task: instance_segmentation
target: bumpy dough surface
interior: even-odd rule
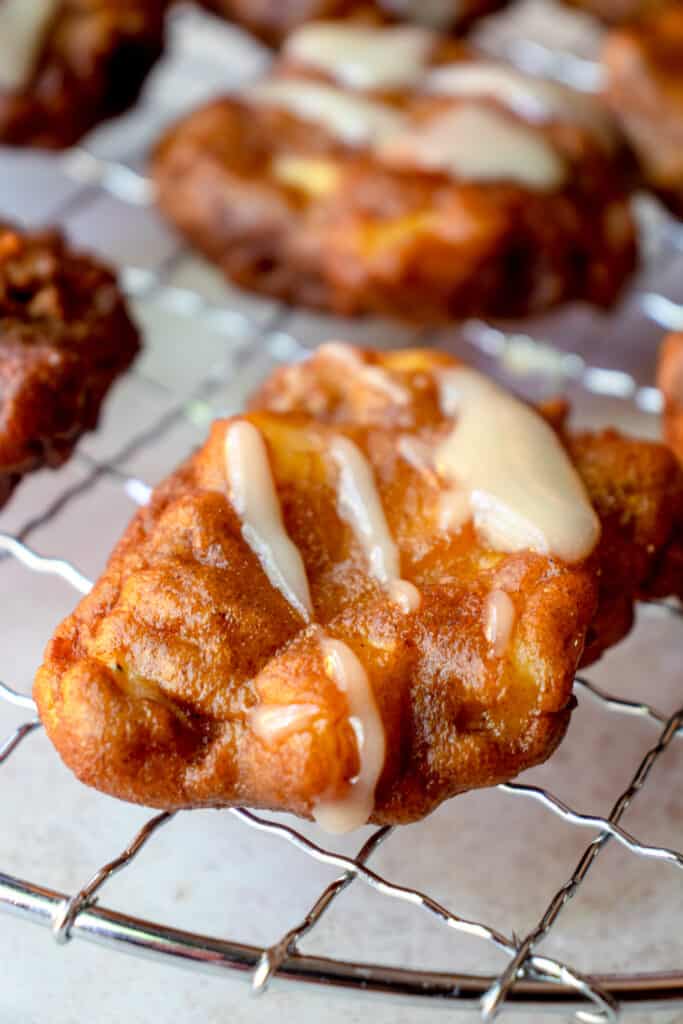
[[[23,233],[0,223],[0,505],[23,475],[46,464],[55,467],[66,461],[81,433],[96,426],[101,403],[115,378],[129,366],[139,349],[139,335],[127,312],[113,273],[96,259],[70,249],[57,231]]]
[[[569,438],[566,443],[603,524],[602,542],[586,562],[572,566],[531,552],[504,555],[485,548],[470,525],[446,534],[435,526],[440,486],[433,473],[414,468],[399,454],[399,438],[406,433],[430,443],[453,425],[440,412],[433,371],[455,361],[429,349],[360,354],[365,363],[382,368],[410,397],[398,405],[374,378],[342,371],[325,349],[307,363],[274,374],[245,416],[263,433],[288,535],[301,551],[311,588],[316,624],[307,626],[266,577],[245,539],[228,494],[224,448],[229,421],[216,421],[205,446],[157,489],[150,505],[135,516],[94,590],[55,632],[33,690],[47,731],[64,760],[83,781],[124,799],[166,808],[243,803],[310,816],[321,794],[343,796],[360,765],[346,699],[326,672],[319,641],[320,629],[350,646],[366,669],[386,734],[386,758],[376,792],[374,822],[405,822],[420,818],[445,799],[470,788],[493,785],[550,756],[570,721],[574,670],[629,630],[634,598],[683,590],[679,561],[677,576],[668,570],[679,548],[683,518],[683,475],[665,447],[626,439],[612,432]],[[329,439],[340,432],[355,441],[370,461],[390,528],[401,552],[401,574],[419,588],[423,601],[412,615],[399,611],[368,571],[365,556],[348,525],[339,518],[329,459]],[[249,721],[252,708],[293,703],[318,706],[313,722],[271,745],[256,736]],[[505,589],[515,607],[515,624],[506,652],[496,657],[484,636],[484,602],[492,589]],[[561,429],[561,416],[549,410],[550,419]]]

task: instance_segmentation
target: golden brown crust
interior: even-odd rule
[[[19,91],[0,90],[0,141],[6,144],[61,148],[73,144],[100,121],[123,112],[136,100],[148,72],[162,52],[164,13],[169,0],[62,0],[37,66],[27,86]]]
[[[0,506],[22,475],[45,465],[59,467],[69,456],[81,433],[96,426],[100,407],[111,384],[131,363],[139,348],[138,332],[130,319],[112,272],[93,258],[70,250],[58,232],[21,233],[0,223]]]
[[[582,664],[589,664],[628,633],[632,625],[634,601],[674,596],[683,599],[683,563],[681,553],[683,542],[683,476],[670,452],[661,444],[630,439],[610,430],[568,438],[569,449],[601,520],[602,538],[595,555],[599,581],[599,596],[597,612],[588,634]]]
[[[671,333],[664,339],[660,351],[657,382],[662,393],[664,404],[663,418],[665,439],[682,463],[683,461],[683,333]]]
[[[683,216],[683,53],[683,7],[679,2],[656,7],[650,16],[635,24],[615,30],[609,34],[603,52],[603,62],[606,69],[606,98],[619,119],[640,163],[644,181],[678,214]]]
[[[345,698],[325,670],[320,633],[345,641],[366,669],[386,735],[386,757],[376,794],[374,822],[414,821],[457,792],[502,781],[549,756],[564,734],[571,713],[573,676],[591,629],[591,658],[613,640],[623,627],[624,597],[601,578],[617,571],[629,605],[649,581],[683,519],[683,476],[666,450],[608,434],[576,439],[570,448],[603,520],[604,540],[587,563],[571,566],[534,552],[500,555],[485,548],[469,523],[454,535],[435,528],[439,488],[432,474],[418,470],[398,454],[398,437],[404,432],[434,439],[445,427],[431,372],[454,361],[426,349],[361,356],[410,393],[410,403],[397,403],[370,378],[352,379],[324,354],[270,379],[247,416],[264,437],[287,531],[303,556],[317,621],[308,627],[266,577],[245,539],[228,494],[225,460],[226,421],[217,421],[205,446],[156,490],[150,506],[137,513],[93,591],[55,632],[33,688],[42,720],[61,756],[82,780],[121,798],[163,807],[244,803],[310,815],[322,793],[342,794],[358,770],[358,755]],[[330,439],[341,432],[354,440],[370,460],[390,529],[401,551],[401,573],[421,590],[421,606],[410,615],[398,610],[368,571],[364,555],[348,526],[340,519],[327,456]],[[255,734],[249,715],[253,707],[303,703],[319,707],[313,723],[278,742],[266,743]],[[493,588],[505,590],[515,607],[515,625],[506,653],[496,656],[483,634],[484,604]]]
[[[566,182],[547,190],[510,181],[473,182],[382,157],[368,148],[347,146],[323,127],[273,107],[245,102],[237,96],[213,101],[172,128],[157,147],[152,166],[160,207],[179,230],[239,285],[288,301],[347,315],[385,314],[420,322],[441,322],[471,315],[522,315],[575,297],[606,306],[615,300],[636,262],[635,232],[628,204],[628,161],[622,152],[605,146],[581,120],[560,117],[543,125],[522,123],[558,155],[568,169]],[[419,89],[412,93],[370,94],[404,113],[409,130],[419,133],[464,101],[422,95]],[[452,63],[469,57],[457,43],[442,43],[432,55],[433,65]],[[305,82],[322,76],[283,59],[276,74]],[[518,124],[519,116],[485,98],[477,103]],[[305,170],[292,178],[292,163]]]

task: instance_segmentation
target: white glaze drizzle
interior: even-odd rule
[[[441,531],[457,531],[461,528],[472,518],[471,495],[467,490],[461,489],[456,485],[452,485],[449,489],[444,492],[440,497],[438,509],[438,526]]]
[[[410,403],[411,397],[408,391],[392,379],[388,372],[380,367],[365,363],[357,350],[342,342],[329,342],[319,346],[319,355],[331,358],[341,363],[364,382],[372,389],[384,393],[390,400],[399,405],[404,406]]]
[[[540,132],[497,111],[473,102],[467,102],[450,110],[438,113],[418,127],[412,127],[377,142],[376,153],[385,162],[444,173],[457,179],[479,182],[510,182],[543,190],[551,190],[560,187],[566,178],[567,168],[562,157]]]
[[[557,118],[575,122],[586,128],[604,145],[611,146],[615,139],[615,129],[607,110],[593,98],[555,82],[528,75],[510,66],[490,61],[463,61],[455,64],[444,65],[430,69],[423,79],[423,88],[432,94],[466,98],[486,97],[494,100],[521,117],[533,122],[544,123]]]
[[[346,92],[333,86],[304,79],[288,78],[271,78],[250,85],[240,95],[245,101],[254,105],[275,107],[285,110],[302,119],[319,124],[331,134],[348,145],[371,145],[383,140],[396,133],[404,122],[402,116],[389,105]]]
[[[414,613],[419,610],[422,600],[422,596],[418,588],[412,582],[402,579],[397,579],[389,582],[387,589],[390,599],[406,614]]]
[[[50,22],[57,10],[60,0],[1,0],[0,5],[0,89],[19,90],[27,84],[32,74]]]
[[[416,83],[422,75],[435,42],[435,35],[425,28],[417,26],[382,27],[349,23],[320,21],[303,25],[289,36],[284,47],[284,55],[328,74],[350,88],[364,90],[388,90],[408,87]]]
[[[369,562],[371,574],[383,584],[400,577],[399,554],[388,527],[371,468],[365,456],[353,442],[345,437],[337,436],[331,442],[329,451],[338,468],[337,500],[340,515],[349,524],[364,550]]]
[[[294,703],[282,705],[261,705],[252,710],[249,717],[250,725],[255,735],[267,745],[271,746],[289,738],[293,734],[301,731],[309,725],[312,719],[319,715],[321,710],[318,705],[310,703]]]
[[[507,651],[516,619],[516,613],[514,605],[508,594],[503,590],[495,589],[488,594],[484,607],[484,635],[493,652],[496,657],[502,657]]]
[[[436,480],[433,467],[433,448],[428,442],[409,434],[405,434],[398,437],[397,450],[400,456],[414,469],[432,483]]]
[[[370,573],[386,588],[389,595],[404,611],[415,611],[420,603],[419,590],[400,578],[400,555],[388,526],[371,467],[364,454],[350,439],[337,435],[330,443],[329,453],[338,468],[337,497],[339,514],[350,526],[368,558]]]
[[[266,575],[271,583],[307,622],[312,616],[312,605],[306,572],[300,552],[286,533],[265,443],[258,429],[247,420],[237,420],[228,427],[225,439],[225,453],[226,471],[231,501],[242,522],[242,534],[246,543],[256,555]]]
[[[435,467],[440,476],[468,493],[470,508],[476,529],[494,550],[507,552],[527,549],[556,556],[570,563],[582,560],[590,554],[599,539],[600,525],[582,482],[555,433],[539,414],[477,372],[466,368],[456,368],[439,373],[440,400],[443,414],[456,418],[454,429],[435,451]]]
[[[360,766],[358,774],[349,782],[347,795],[335,798],[323,796],[312,811],[317,823],[328,832],[338,834],[347,832],[366,824],[374,808],[375,791],[384,763],[386,739],[383,726],[366,671],[352,650],[343,642],[323,634],[320,640],[326,671],[346,697],[349,709],[349,720],[356,737]]]

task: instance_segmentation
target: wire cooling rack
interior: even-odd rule
[[[662,861],[662,872],[683,868],[683,852],[633,835],[622,822],[667,749],[683,735],[683,706],[668,716],[647,702],[612,694],[582,676],[574,684],[582,705],[592,702],[619,730],[625,717],[640,719],[653,733],[647,753],[633,757],[633,772],[606,815],[582,813],[544,786],[512,783],[497,787],[504,799],[534,802],[571,829],[587,831],[587,845],[564,883],[550,892],[539,921],[522,936],[448,909],[441,900],[369,867],[372,858],[386,842],[402,843],[402,829],[381,828],[372,832],[354,855],[340,853],[281,821],[239,807],[226,812],[248,829],[263,833],[338,873],[295,924],[273,943],[256,946],[195,933],[103,907],[99,902],[104,885],[131,864],[177,814],[163,813],[151,817],[120,854],[101,867],[86,884],[68,894],[0,872],[0,908],[47,927],[59,944],[76,938],[202,970],[246,974],[254,993],[264,993],[272,982],[339,988],[352,995],[394,996],[424,1006],[470,1009],[491,1020],[504,1005],[512,1010],[577,1016],[583,1022],[615,1021],[620,1012],[683,1008],[683,970],[643,974],[633,963],[622,974],[586,973],[539,949],[608,846],[619,846],[640,860]],[[151,186],[136,156],[176,108],[165,93],[165,78],[172,78],[178,96],[179,56],[175,51],[140,110],[116,129],[96,136],[91,150],[75,149],[49,165],[50,186],[56,198],[48,214],[92,246],[105,224],[106,251],[120,260],[122,284],[144,325],[153,311],[167,328],[148,340],[148,351],[118,393],[126,392],[123,411],[115,403],[101,433],[84,442],[75,458],[76,476],[67,480],[51,474],[49,486],[24,482],[9,510],[11,530],[0,533],[0,573],[17,564],[29,589],[37,573],[60,579],[78,595],[88,591],[92,583],[78,565],[61,556],[59,522],[78,505],[97,518],[100,484],[134,504],[145,504],[151,489],[143,467],[177,435],[192,446],[215,415],[234,411],[256,381],[276,364],[303,357],[317,341],[331,333],[396,344],[397,328],[384,325],[344,325],[330,318],[302,318],[275,303],[256,302],[211,282],[153,217]],[[471,320],[457,331],[419,337],[419,341],[450,346],[535,394],[564,389],[580,401],[595,398],[599,408],[616,400],[646,419],[661,410],[650,363],[642,358],[641,339],[648,323],[666,327],[683,326],[682,295],[658,286],[683,274],[683,234],[657,207],[643,201],[641,212],[648,259],[619,316],[606,320],[587,312],[576,314],[558,347],[555,326],[566,322],[566,313],[512,330]],[[495,948],[505,956],[499,975],[416,969],[306,954],[299,949],[350,886],[371,888],[385,900],[409,904],[433,923]],[[208,44],[216,66],[223,62],[227,37],[218,41],[195,16],[179,15],[173,30],[194,95],[216,88],[216,79],[203,80]],[[40,729],[32,699],[5,682],[0,683],[0,705],[28,715],[0,745],[0,766],[6,766]],[[233,44],[235,78],[244,77],[260,67],[261,54]],[[664,602],[649,612],[668,619],[679,651],[683,626],[680,607]],[[155,258],[134,265],[120,238],[133,237],[146,258],[149,233],[155,234]],[[528,41],[522,52],[553,68],[552,53]],[[565,54],[560,66],[587,75],[588,61],[570,62]],[[621,344],[599,347],[597,331],[616,334]],[[179,345],[185,354],[174,374],[168,371]],[[126,217],[136,223],[131,237],[119,228]],[[658,801],[662,790],[650,783],[649,800]],[[132,156],[124,144],[132,137],[139,138]],[[159,458],[167,472],[179,459]],[[3,605],[9,598],[9,585],[2,584]],[[33,191],[27,215],[36,211]],[[417,339],[400,334],[399,343]]]

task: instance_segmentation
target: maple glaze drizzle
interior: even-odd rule
[[[349,524],[367,556],[370,572],[386,589],[391,599],[405,612],[414,612],[420,605],[420,594],[416,587],[400,577],[400,555],[389,528],[370,464],[360,449],[348,437],[336,436],[330,443],[330,454],[338,468],[337,499],[340,516]]]
[[[319,124],[333,135],[349,145],[372,145],[399,130],[403,120],[402,116],[389,105],[354,94],[324,83],[304,79],[284,78],[264,79],[247,87],[241,94],[247,102],[257,105],[279,107],[300,118]]]
[[[464,367],[440,372],[439,379],[441,407],[444,415],[455,418],[455,425],[448,436],[436,447],[434,463],[440,477],[468,496],[470,512],[477,530],[494,551],[507,552],[528,549],[543,554],[556,556],[570,563],[587,558],[600,536],[600,524],[582,482],[555,432],[537,412],[475,371]],[[461,504],[457,499],[458,517],[453,529],[461,525]]]
[[[423,73],[436,38],[434,33],[423,27],[406,25],[387,27],[329,21],[307,23],[288,36],[284,49],[285,55],[328,74],[343,84],[355,89],[376,90],[389,90],[408,87],[416,83]]]
[[[348,783],[348,790],[343,796],[321,797],[312,811],[314,818],[327,832],[338,834],[348,832],[367,823],[373,811],[375,800],[375,791],[384,763],[386,739],[382,720],[377,708],[366,670],[350,647],[340,640],[321,634],[320,644],[327,672],[347,698],[349,709],[349,720],[356,737],[360,766],[358,774]]]
[[[561,155],[539,130],[473,100],[436,114],[417,127],[407,126],[400,133],[393,133],[377,143],[376,152],[379,159],[392,165],[410,167],[445,174],[457,180],[479,182],[513,182],[532,189],[551,190],[560,187],[567,177],[567,167]]]
[[[231,501],[242,523],[242,536],[257,557],[268,579],[305,621],[310,621],[313,611],[306,572],[300,552],[286,532],[265,444],[259,430],[247,420],[236,420],[228,428],[225,439],[226,470]]]
[[[615,139],[615,129],[607,111],[596,99],[553,81],[526,74],[515,67],[492,61],[462,61],[433,68],[425,75],[424,88],[428,93],[457,98],[487,98],[495,101],[527,121],[541,123],[562,119],[581,125],[606,146],[613,146]]]

